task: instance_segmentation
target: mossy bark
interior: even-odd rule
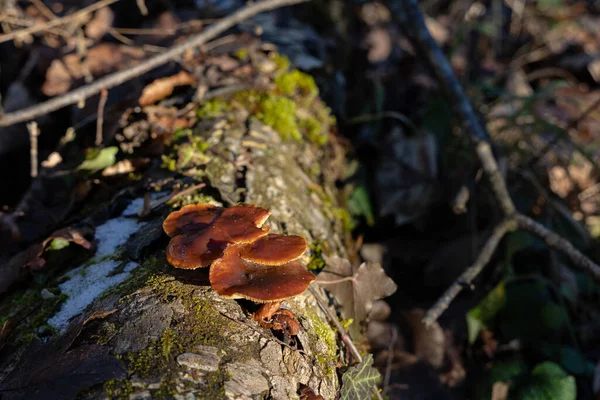
[[[251,317],[254,305],[249,302],[220,298],[209,286],[207,269],[188,271],[177,270],[166,263],[164,248],[167,239],[164,235],[140,260],[140,265],[125,282],[108,290],[71,323],[70,328],[53,336],[55,341],[77,332],[70,348],[84,344],[97,344],[108,347],[111,353],[122,362],[126,372],[115,379],[94,386],[79,394],[80,398],[124,398],[295,399],[301,385],[307,385],[326,399],[334,399],[340,384],[336,371],[339,350],[336,334],[309,292],[283,303],[297,316],[302,328],[293,346],[277,338],[274,333],[259,326]],[[186,176],[208,185],[186,201],[211,200],[228,207],[241,201],[258,205],[271,210],[272,214],[268,222],[273,232],[304,236],[311,247],[330,254],[346,256],[345,242],[347,233],[339,204],[335,180],[343,169],[344,157],[340,146],[331,139],[323,145],[323,131],[319,141],[288,139],[262,122],[239,102],[216,115],[203,115],[188,138],[200,138],[206,146],[195,146],[193,151],[202,152],[202,157],[185,158],[185,167],[175,153],[165,155],[164,160],[175,160],[170,166],[176,178]],[[26,348],[12,354],[12,361],[4,364],[5,374],[29,354]],[[164,213],[147,221],[146,227],[158,228]],[[308,251],[301,260],[305,265],[316,264]],[[150,229],[146,229],[129,241],[143,239]]]

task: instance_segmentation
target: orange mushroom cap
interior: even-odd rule
[[[241,258],[241,254],[245,246],[238,244],[229,244],[222,257],[213,263],[210,270],[209,277],[212,286],[219,295],[230,298],[245,298],[257,302],[271,302],[286,299],[303,293],[316,278],[314,274],[307,270],[298,261],[292,261],[279,266],[269,266],[246,261]]]
[[[297,259],[307,250],[307,244],[305,239],[299,236],[293,236],[273,234],[269,234],[244,247],[239,255],[243,260],[260,264],[269,265],[281,265]]]
[[[193,204],[182,207],[180,210],[170,213],[163,223],[163,229],[168,236],[172,237],[178,235],[183,232],[193,230],[197,231],[205,228],[212,224],[215,219],[223,213],[224,209],[221,207],[217,207],[210,204]]]
[[[162,225],[166,233],[173,236],[167,248],[167,261],[177,268],[194,269],[207,266],[221,256],[228,243],[250,243],[268,234],[270,229],[262,226],[270,214],[270,211],[251,205],[241,205],[226,209],[199,204],[200,205],[187,206],[169,216]]]

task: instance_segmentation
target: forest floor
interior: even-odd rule
[[[335,156],[338,147],[347,151],[349,162],[331,163],[333,170],[317,173],[339,177],[336,183],[344,195],[336,216],[352,234],[357,260],[380,264],[399,287],[393,295],[373,304],[362,349],[368,349],[381,376],[381,394],[388,399],[592,399],[600,397],[600,274],[567,245],[571,244],[591,260],[600,261],[600,7],[595,2],[583,0],[420,1],[428,30],[450,65],[454,76],[439,74],[440,63],[427,62],[433,50],[417,38],[414,21],[407,21],[397,6],[408,2],[320,0],[255,16],[202,45],[199,52],[188,49],[171,62],[129,78],[114,87],[73,99],[63,107],[8,124],[11,113],[64,95],[114,73],[131,69],[206,29],[245,4],[241,1],[104,1],[0,0],[0,92],[4,114],[0,121],[0,267],[43,240],[37,252],[24,254],[30,273],[0,271],[0,294],[14,293],[26,278],[42,287],[51,277],[44,270],[42,252],[62,249],[71,242],[85,248],[90,242],[72,232],[53,233],[53,228],[87,212],[83,200],[93,190],[106,187],[104,202],[116,194],[110,187],[121,177],[139,181],[152,159],[161,156],[173,133],[182,137],[199,119],[223,111],[215,96],[259,89],[267,77],[290,66],[314,77],[321,99],[316,119],[289,117],[290,100],[259,104],[258,118],[290,140],[306,137]],[[486,168],[482,168],[480,142],[447,83],[460,83],[491,147],[516,211],[538,224],[535,228],[507,229],[497,234],[507,213]],[[163,169],[173,171],[188,163],[201,163],[204,143],[194,142],[188,153],[161,158]],[[38,178],[62,164],[86,176],[76,184],[60,179],[41,189]],[[29,315],[31,302],[1,309],[0,351],[15,315]],[[295,72],[276,83],[284,93],[287,83],[313,97],[312,80]],[[453,284],[462,290],[445,311],[430,314],[439,297]],[[473,264],[484,269],[466,282],[461,274]],[[312,248],[315,269],[323,268],[322,249]],[[45,294],[56,303],[41,306],[53,311],[62,297],[57,293]],[[485,261],[479,258],[490,237],[495,238]],[[560,239],[539,234],[540,226],[559,235]]]

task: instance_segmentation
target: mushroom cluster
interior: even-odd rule
[[[193,269],[210,266],[209,277],[211,285],[219,295],[229,298],[244,298],[259,303],[265,303],[254,316],[263,326],[286,332],[292,335],[297,334],[299,327],[291,311],[279,309],[281,301],[303,293],[316,277],[296,260],[307,250],[306,240],[298,236],[271,234],[268,226],[263,226],[270,215],[270,211],[253,205],[243,204],[228,208],[217,207],[209,204],[196,204],[186,206],[168,216],[163,223],[164,232],[172,238],[167,248],[167,261],[176,268]]]

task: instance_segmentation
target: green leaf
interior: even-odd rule
[[[525,400],[576,400],[577,396],[576,382],[574,376],[569,376],[561,367],[554,363],[550,362],[543,362],[535,367],[527,384],[517,389],[514,398]]]
[[[80,164],[77,168],[77,170],[83,170],[92,174],[103,169],[108,167],[114,165],[116,161],[116,155],[118,151],[118,147],[112,146],[113,147],[108,147],[101,150],[96,157],[85,161]]]
[[[506,302],[505,289],[504,281],[502,281],[474,308],[467,313],[467,321],[469,337],[469,343],[474,343],[482,327],[487,326],[492,322],[499,310],[503,308]]]
[[[467,325],[468,331],[468,338],[469,344],[473,344],[476,340],[481,330],[484,326],[480,319],[472,314],[472,312],[468,312],[466,318]]]
[[[70,243],[68,240],[60,238],[55,238],[50,242],[49,247],[50,250],[60,250],[67,247]]]
[[[360,184],[351,192],[348,198],[348,209],[350,213],[354,216],[363,216],[369,226],[374,225],[374,217],[371,205],[367,191],[364,185]]]
[[[571,373],[581,375],[586,373],[590,369],[589,367],[591,363],[584,357],[582,353],[574,348],[570,347],[562,347],[560,350],[560,363]]]
[[[497,382],[509,382],[511,387],[524,375],[527,373],[527,365],[522,359],[510,359],[496,362],[487,372],[484,378],[479,380],[480,381],[477,386],[476,397],[477,400],[489,400],[491,397],[493,384]]]
[[[378,371],[372,366],[373,362],[372,354],[368,354],[359,365],[351,367],[342,376],[341,400],[363,400],[372,398],[375,386],[379,383],[381,377]]]

